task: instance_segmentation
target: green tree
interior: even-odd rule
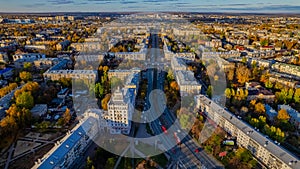
[[[16,99],[16,105],[19,107],[30,109],[34,106],[34,99],[31,94],[31,92],[22,92]]]
[[[115,164],[115,158],[108,158],[105,165],[105,169],[113,169],[113,168]]]
[[[230,99],[232,97],[232,93],[230,88],[226,88],[225,91],[225,96]]]
[[[260,41],[260,45],[263,46],[268,46],[268,40],[267,39],[263,39]]]
[[[213,88],[210,84],[207,89],[207,94],[209,98],[211,98],[213,93]],[[226,91],[225,90],[225,92],[226,92]]]
[[[291,87],[288,91],[287,97],[287,101],[290,102],[293,100],[294,91]]]
[[[180,117],[180,121],[179,119],[180,124],[183,129],[187,129],[190,125],[188,124],[190,124],[190,120],[191,120],[189,115],[187,114],[181,114]]]
[[[300,88],[297,88],[295,91],[293,99],[294,99],[295,103],[300,103]]]
[[[259,120],[256,118],[251,118],[250,122],[249,122],[252,126],[257,127],[259,127]]]
[[[93,166],[93,162],[88,155],[86,162],[86,166],[85,169],[91,169],[95,166]]]
[[[265,87],[269,89],[273,88],[273,83],[268,80],[265,82]]]
[[[32,63],[28,62],[25,62],[24,65],[24,69],[30,69],[32,67]]]
[[[111,89],[116,89],[114,88],[121,87],[122,86],[122,82],[121,79],[120,79],[116,77],[112,77],[110,80],[111,85]]]
[[[172,81],[173,79],[174,81],[174,76],[172,71],[170,68],[168,71],[167,78],[168,82]]]

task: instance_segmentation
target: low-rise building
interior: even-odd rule
[[[292,106],[286,105],[278,105],[278,110],[284,109],[285,110],[286,110],[290,117],[289,121],[293,124],[294,124],[297,129],[299,130],[300,128],[300,113],[296,110],[291,107]]]
[[[13,68],[8,68],[10,67],[6,68],[2,70],[0,70],[0,77],[3,77],[4,79],[8,79],[13,76]]]
[[[2,62],[7,63],[9,61],[8,57],[7,52],[0,52],[0,62]]]
[[[69,92],[69,89],[68,88],[64,88],[60,90],[57,94],[57,98],[60,98],[65,99]]]
[[[48,110],[47,104],[37,104],[29,111],[31,112],[33,117],[37,117],[38,118],[46,114]]]
[[[268,120],[272,121],[276,120],[275,119],[278,114],[279,113],[270,106],[271,105],[265,104],[265,108]]]
[[[258,100],[263,100],[269,103],[273,102],[275,99],[275,95],[270,91],[261,86],[258,82],[246,82],[245,87],[248,91],[247,101],[253,100],[260,99]]]
[[[58,51],[66,49],[70,44],[70,41],[68,40],[64,40],[66,41],[59,42],[56,46],[56,50],[58,50]]]

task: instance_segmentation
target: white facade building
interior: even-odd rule
[[[202,85],[198,83],[194,76],[194,73],[190,71],[186,70],[188,71],[177,70],[179,71],[174,71],[174,76],[177,83],[179,85],[181,97],[186,96],[190,94],[198,94],[202,91],[201,90]]]
[[[274,169],[296,169],[300,168],[300,163],[298,158],[288,151],[279,146],[259,132],[238,118],[233,114],[222,107],[210,99],[203,95],[199,95],[195,97],[197,108],[218,125],[223,128],[226,132],[233,136],[237,137],[237,144],[247,149],[262,163],[269,168]]]

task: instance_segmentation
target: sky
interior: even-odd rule
[[[129,12],[133,11],[144,12],[159,12],[163,11],[184,12],[223,12],[246,13],[300,13],[300,0],[230,0],[0,0],[0,12]]]

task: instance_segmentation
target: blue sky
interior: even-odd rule
[[[188,0],[0,0],[0,12],[113,12],[134,11],[147,12],[172,11],[195,12],[232,12],[239,13],[243,12],[248,13],[262,12],[271,13],[300,13],[300,0],[263,0],[265,1],[257,0]]]

